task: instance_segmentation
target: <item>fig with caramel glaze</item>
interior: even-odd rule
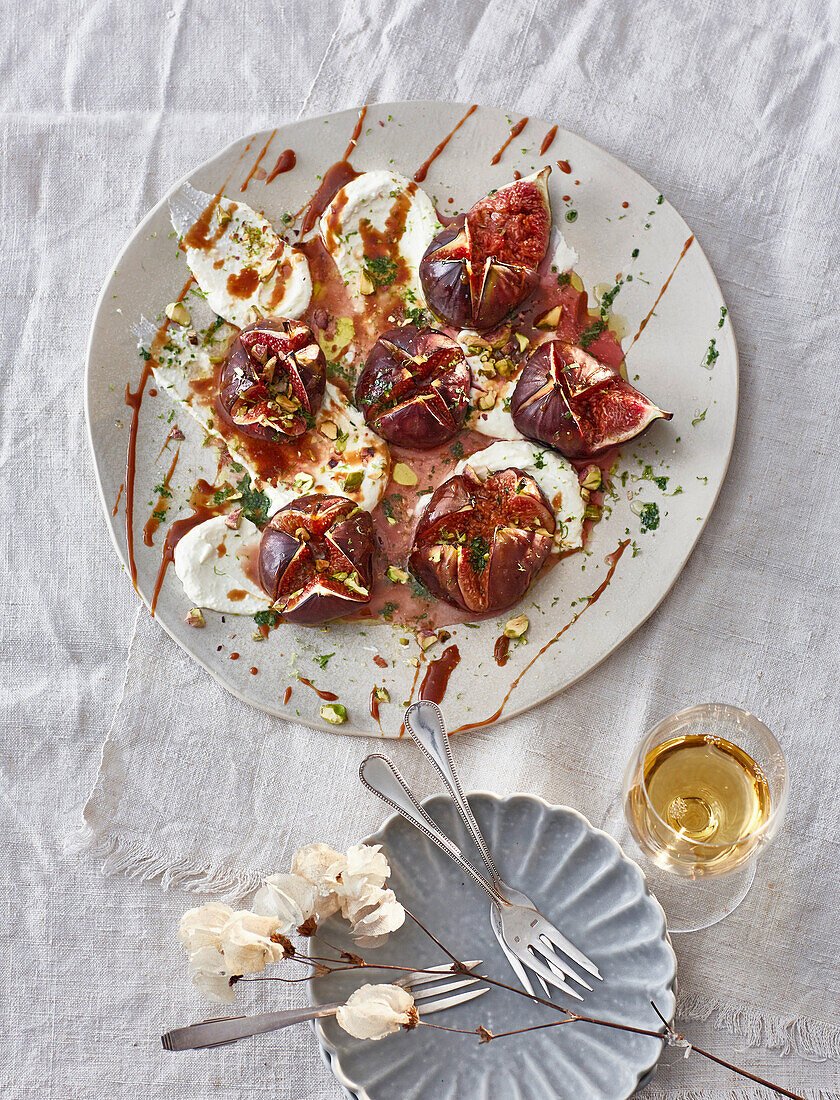
[[[384,332],[371,350],[356,386],[356,403],[371,428],[389,442],[416,449],[428,449],[442,444],[453,438],[463,426],[468,411],[471,382],[471,372],[461,347],[446,335],[436,330],[410,324]]]
[[[499,323],[529,296],[538,283],[537,269],[548,249],[551,221],[547,184],[550,167],[530,177],[515,181],[481,199],[461,218],[457,219],[433,239],[420,264],[419,273],[428,306],[435,315],[455,327],[486,331]]]
[[[462,473],[452,477],[437,488],[417,525],[408,567],[434,596],[472,613],[485,614],[508,609],[521,599],[547,559],[551,549],[555,527],[554,513],[534,478],[513,467],[489,475],[483,482],[468,465]]]
[[[511,414],[516,427],[525,437],[548,444],[569,459],[589,458],[639,435],[656,419],[670,420],[674,414],[662,411],[625,380],[615,368],[599,361],[579,347],[553,340],[543,344],[533,353],[521,374],[511,399]]]
[[[220,402],[234,425],[247,436],[272,442],[283,442],[300,437],[314,425],[314,418],[323,400],[326,381],[326,363],[324,355],[309,326],[300,320],[265,319],[241,330],[231,348],[220,374]]]
[[[297,498],[274,515],[263,532],[259,556],[260,583],[273,602],[274,609],[280,612],[287,621],[308,624],[318,623],[351,613],[370,601],[372,582],[373,527],[370,515],[348,498],[316,493]]]

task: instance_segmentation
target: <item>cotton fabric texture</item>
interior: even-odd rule
[[[342,850],[379,825],[383,808],[360,791],[355,770],[374,742],[311,730],[259,714],[228,697],[148,619],[116,558],[103,522],[83,422],[83,370],[86,339],[97,294],[123,241],[172,183],[236,137],[299,117],[369,102],[422,97],[492,104],[559,123],[607,148],[647,177],[685,216],[717,271],[733,320],[741,357],[741,405],[733,462],[713,517],[673,591],[650,621],[602,666],[562,696],[509,723],[459,739],[456,752],[468,785],[504,793],[522,790],[576,806],[597,823],[617,790],[630,748],[656,720],[688,703],[716,699],[748,707],[771,726],[789,754],[792,790],[788,823],[760,866],[752,893],[731,920],[679,941],[681,1027],[697,1042],[815,1098],[840,1092],[840,920],[837,913],[837,591],[836,327],[840,121],[840,9],[829,3],[731,5],[721,1],[563,4],[534,0],[309,0],[288,4],[190,0],[50,4],[42,1],[0,24],[3,264],[0,328],[4,338],[0,442],[5,610],[0,627],[3,751],[0,778],[4,1054],[0,1093],[18,1098],[126,1100],[151,1089],[159,1100],[218,1097],[329,1100],[341,1094],[305,1028],[195,1056],[172,1056],[159,1048],[160,1031],[209,1014],[189,985],[176,932],[180,915],[205,895],[239,897],[261,873],[285,869],[295,847],[320,839]],[[763,1097],[763,1090],[669,1049],[645,1095],[672,1100]],[[399,767],[422,794],[437,788],[411,745],[388,744]],[[305,988],[240,995],[241,1012],[304,1003]]]

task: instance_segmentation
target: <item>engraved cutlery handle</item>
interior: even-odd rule
[[[359,770],[360,779],[365,786],[415,826],[418,830],[439,847],[492,898],[497,905],[506,903],[496,890],[463,856],[460,850],[439,828],[420,805],[396,767],[385,755],[376,753],[368,756],[363,760]]]
[[[418,700],[409,706],[405,715],[405,726],[412,738],[437,770],[450,793],[466,826],[472,837],[497,888],[501,880],[489,850],[463,791],[455,766],[448,735],[441,711],[435,703],[428,700]]]
[[[277,1030],[299,1023],[334,1015],[340,1007],[340,1002],[321,1006],[282,1010],[258,1015],[211,1019],[169,1031],[161,1037],[164,1050],[186,1050],[199,1049],[232,1043],[244,1038]]]

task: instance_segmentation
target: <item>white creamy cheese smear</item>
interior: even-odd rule
[[[214,196],[197,190],[186,183],[170,201],[170,214],[173,227],[184,240],[186,261],[209,305],[218,315],[240,328],[252,322],[251,308],[255,306],[262,316],[280,316],[293,319],[300,318],[308,306],[313,292],[307,256],[283,241],[266,218],[246,204],[223,196],[215,205],[204,237],[209,245],[205,248],[189,247],[189,233],[214,201]]]
[[[258,585],[251,581],[245,572],[244,561],[258,551],[261,533],[255,524],[242,517],[237,530],[226,526],[224,515],[208,519],[191,529],[177,543],[174,554],[175,571],[188,598],[195,606],[224,613],[249,614],[267,608],[271,601]]]
[[[404,294],[408,290],[420,304],[424,304],[419,275],[419,264],[432,239],[442,228],[430,198],[417,184],[402,175],[385,170],[375,170],[363,173],[340,189],[321,217],[319,227],[322,242],[332,257],[351,296],[365,300],[360,291],[360,277],[365,264],[365,248],[362,235],[362,223],[367,223],[379,234],[390,234],[388,222],[397,203],[407,202],[403,231],[391,241],[386,258],[397,264],[401,258],[409,274],[409,280],[399,288]]]

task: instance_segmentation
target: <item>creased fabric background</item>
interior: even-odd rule
[[[172,935],[179,915],[195,899],[175,885],[237,887],[250,872],[285,863],[295,845],[315,838],[345,844],[379,823],[379,806],[359,797],[354,771],[369,742],[290,727],[235,705],[149,621],[124,577],[103,523],[84,431],[82,384],[85,343],[96,295],[120,246],[149,207],[183,174],[237,136],[311,113],[391,98],[443,98],[490,103],[553,120],[607,147],[662,189],[697,232],[730,305],[741,355],[742,399],[733,465],[711,522],[670,597],[632,641],[567,694],[524,718],[458,743],[470,784],[570,801],[597,821],[620,780],[620,765],[645,727],[687,702],[716,697],[751,708],[774,728],[790,755],[793,789],[788,826],[760,868],[752,894],[727,924],[679,942],[683,1002],[692,1039],[814,1097],[840,1093],[840,921],[837,916],[837,596],[836,323],[840,122],[839,10],[836,4],[649,3],[410,0],[233,3],[40,3],[5,15],[0,27],[3,257],[0,477],[5,606],[0,628],[2,728],[0,892],[3,1036],[0,1092],[13,1098],[253,1097],[322,1100],[340,1095],[305,1028],[206,1054],[177,1057],[160,1051],[161,1029],[207,1013],[187,985]],[[668,1051],[647,1095],[672,1099],[764,1095],[716,1068]],[[425,794],[433,785],[403,744],[397,762]],[[276,992],[241,1001],[248,1012],[277,1005]],[[101,877],[102,855],[135,876]]]

